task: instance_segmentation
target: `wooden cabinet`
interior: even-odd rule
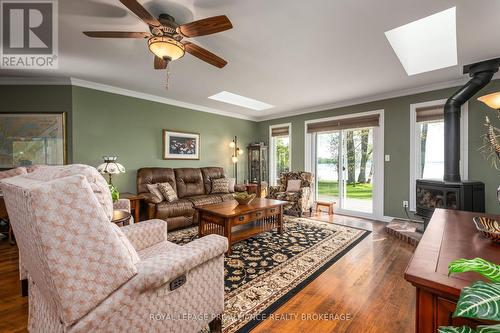
[[[251,144],[247,146],[248,154],[248,175],[250,183],[260,184],[263,182],[268,182],[268,147],[262,144]]]
[[[472,217],[486,214],[452,210],[436,209],[422,238],[405,272],[405,279],[416,287],[416,333],[435,333],[439,326],[457,326],[466,325],[474,327],[478,325],[480,321],[458,318],[452,318],[461,289],[477,280],[487,281],[479,275],[474,273],[464,273],[448,276],[448,264],[453,260],[460,258],[472,258],[479,257],[500,264],[500,255],[499,246],[484,238],[476,231]],[[500,216],[488,215],[499,220]]]

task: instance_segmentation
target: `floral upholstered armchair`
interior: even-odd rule
[[[50,170],[46,169],[9,178],[0,181],[11,223],[15,233],[23,266],[29,280],[29,308],[28,331],[34,332],[199,332],[208,324],[213,331],[220,331],[221,326],[220,317],[224,308],[224,253],[227,249],[227,238],[215,235],[209,235],[182,246],[167,242],[167,222],[160,220],[148,220],[121,228],[110,222],[113,206],[110,192],[104,179],[92,166],[72,165]]]
[[[313,179],[314,179],[312,173],[308,172],[285,172],[280,175],[279,185],[270,187],[268,198],[287,201],[290,203],[284,206],[285,213],[292,215],[302,216],[302,213],[311,212],[311,190]],[[296,191],[290,191],[286,189],[290,180],[300,180],[300,188]]]

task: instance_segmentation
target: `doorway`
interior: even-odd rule
[[[374,174],[373,151],[373,128],[364,128],[352,130],[352,129],[333,132],[321,132],[317,134],[316,172],[316,184],[318,201],[335,201],[340,209],[373,214],[373,182]]]
[[[336,211],[352,215],[383,218],[383,126],[380,125],[383,120],[383,110],[372,113],[367,113],[346,117],[328,118],[324,120],[317,120],[306,123],[306,155],[309,162],[306,167],[315,174],[314,195],[316,201],[334,201],[336,205]],[[367,115],[373,117],[368,119]],[[373,118],[374,114],[378,118]]]

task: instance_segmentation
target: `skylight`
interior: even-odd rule
[[[456,6],[388,31],[384,33],[406,71],[408,75],[413,75],[452,66],[457,65],[456,15]]]
[[[207,98],[235,105],[250,109],[259,111],[269,109],[274,107],[274,106],[257,100],[239,95],[225,91],[218,93]]]

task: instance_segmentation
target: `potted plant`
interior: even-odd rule
[[[500,266],[480,258],[473,259],[460,259],[452,261],[449,265],[449,274],[468,272],[475,272],[487,278],[491,282],[476,281],[470,286],[462,289],[453,317],[459,317],[488,320],[498,322],[500,322]],[[467,326],[455,327],[450,326],[438,328],[438,333],[487,333],[500,332],[500,323],[493,325],[483,325],[479,326],[475,329]]]

